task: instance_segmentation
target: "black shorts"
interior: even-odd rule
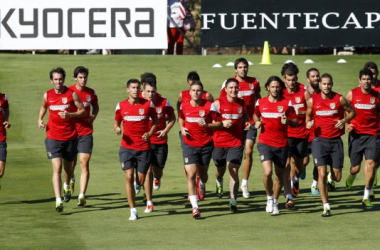
[[[151,148],[152,153],[151,158],[151,163],[156,167],[163,169],[165,166],[168,154],[168,144],[166,143],[164,144],[152,144],[152,150]]]
[[[278,167],[283,169],[285,168],[288,156],[288,147],[273,147],[266,144],[261,143],[257,143],[257,147],[260,156],[261,162],[264,162],[270,160]]]
[[[343,142],[340,137],[330,139],[315,137],[312,144],[312,153],[314,160],[315,166],[329,165],[334,168],[340,169],[343,168],[344,156]]]
[[[87,135],[81,136],[80,135],[77,139],[77,152],[80,153],[85,153],[90,154],[92,153],[93,143],[93,137],[92,133]]]
[[[6,141],[1,141],[0,144],[0,161],[6,162],[7,152],[7,145]]]
[[[356,166],[361,164],[364,155],[367,160],[372,160],[376,161],[378,157],[379,151],[378,142],[379,144],[379,138],[375,136],[363,134],[359,134],[351,133],[350,132],[348,140],[349,148],[349,155],[351,163],[351,167]]]
[[[211,159],[213,148],[213,143],[212,141],[206,145],[202,147],[192,147],[188,145],[185,143],[182,144],[182,150],[184,165],[196,164],[205,166],[209,164]]]
[[[45,145],[48,159],[58,158],[62,158],[67,161],[73,161],[76,154],[77,140],[63,141],[54,140],[46,138],[45,141]]]
[[[252,140],[255,145],[257,134],[257,130],[254,125],[253,123],[252,125],[251,125],[249,130],[244,130],[243,135],[242,142],[244,146],[245,144],[245,142],[248,138],[248,140]]]
[[[229,162],[239,166],[241,165],[244,147],[242,146],[238,146],[236,147],[224,148],[214,147],[212,154],[212,156],[214,163],[216,167],[221,167],[225,166],[227,162]]]
[[[289,157],[294,156],[300,159],[301,159],[307,156],[308,154],[308,139],[306,138],[297,138],[289,137],[288,140],[288,145],[289,149],[288,154]]]
[[[122,147],[120,147],[119,152],[119,156],[122,170],[124,171],[129,169],[132,168],[136,168],[138,172],[145,174],[147,173],[151,160],[151,150],[134,150]]]
[[[312,149],[311,151],[312,146],[312,142],[308,141],[308,145],[307,152],[308,155],[312,154]]]

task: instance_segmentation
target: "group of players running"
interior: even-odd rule
[[[299,193],[299,179],[304,179],[306,174],[305,168],[309,162],[309,155],[313,154],[314,166],[311,194],[320,195],[323,205],[323,217],[332,216],[327,192],[335,190],[335,182],[340,182],[343,165],[343,144],[341,138],[345,131],[349,132],[349,154],[351,162],[350,173],[346,180],[346,186],[351,188],[360,167],[364,155],[365,188],[362,203],[367,208],[373,207],[371,202],[375,197],[373,188],[377,183],[376,173],[380,148],[378,134],[380,105],[379,98],[380,84],[377,65],[369,61],[359,73],[359,86],[348,92],[346,98],[332,91],[333,77],[329,74],[320,75],[316,68],[309,69],[306,74],[308,86],[298,83],[298,67],[292,62],[284,64],[281,71],[282,77],[270,76],[264,86],[269,94],[261,99],[259,81],[254,77],[248,77],[248,60],[239,57],[235,62],[235,76],[225,81],[217,99],[204,89],[199,76],[194,70],[187,77],[188,89],[181,92],[177,101],[178,120],[184,167],[187,179],[188,199],[192,206],[192,216],[196,219],[201,217],[197,200],[205,200],[209,164],[212,158],[216,168],[216,192],[218,197],[223,197],[223,177],[227,168],[230,176],[229,187],[230,198],[229,205],[231,212],[238,212],[237,201],[239,185],[238,169],[243,162],[242,196],[249,199],[248,180],[252,165],[252,155],[258,129],[260,132],[257,146],[263,170],[263,182],[267,197],[266,213],[279,214],[278,200],[283,186],[286,209],[294,209],[294,199]],[[135,204],[135,196],[143,185],[147,201],[145,213],[153,212],[152,190],[159,190],[168,153],[167,136],[176,121],[176,115],[170,102],[157,92],[156,76],[151,73],[143,73],[140,80],[131,78],[125,86],[129,97],[116,105],[114,128],[115,133],[122,136],[119,153],[121,168],[125,173],[127,198],[130,209],[129,221],[139,219]],[[38,120],[39,129],[47,129],[45,143],[47,154],[53,165],[53,186],[56,198],[56,211],[61,213],[63,209],[61,194],[61,172],[64,167],[65,179],[63,187],[64,201],[69,202],[73,193],[75,181],[74,170],[78,158],[81,166],[80,189],[77,206],[86,205],[85,194],[89,178],[89,165],[93,144],[93,123],[99,111],[98,99],[94,90],[86,86],[89,70],[81,65],[74,70],[75,84],[69,87],[64,86],[66,72],[61,68],[55,68],[49,73],[53,88],[45,93]],[[6,95],[0,94],[0,152],[0,181],[4,173],[6,157],[5,128],[9,128],[9,107]],[[49,109],[49,119],[46,126],[42,120]],[[274,181],[271,177],[274,169]]]

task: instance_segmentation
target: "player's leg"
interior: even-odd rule
[[[244,144],[244,150],[243,169],[243,174],[241,188],[243,195],[244,198],[249,198],[250,194],[248,188],[248,181],[252,166],[253,158],[252,153],[253,155],[254,140],[249,139],[249,133],[250,131],[247,132],[247,137]]]
[[[152,145],[152,148],[154,152],[152,155],[154,161],[154,156],[157,160],[153,162],[153,169],[152,167],[153,173],[153,186],[154,190],[158,191],[161,185],[161,179],[163,175],[163,170],[165,166],[167,160],[168,152],[168,145],[166,144],[162,144],[158,145]]]
[[[126,185],[125,187],[128,204],[131,211],[130,221],[131,220],[135,220],[138,218],[137,213],[137,211],[135,207],[135,199],[134,182],[134,167],[130,167],[124,170],[125,173]]]
[[[80,190],[78,198],[78,205],[82,206],[86,204],[85,196],[87,189],[90,176],[89,163],[91,158],[91,154],[87,153],[79,153],[78,155],[79,157],[81,170],[80,181]],[[71,179],[70,181],[70,187],[71,185]]]
[[[70,186],[70,180],[73,174],[72,173],[72,163],[77,151],[77,140],[72,140],[63,143],[63,151],[62,156],[63,160],[64,172],[64,177],[65,179],[63,187],[64,187],[64,201],[68,203],[71,199],[72,193]]]
[[[4,175],[5,171],[6,162],[7,150],[7,145],[5,141],[1,142],[0,143],[0,191],[1,189],[1,180]]]
[[[219,198],[222,198],[223,194],[223,177],[225,173],[226,169],[227,162],[226,161],[226,149],[217,147],[214,147],[212,154],[212,158],[216,167],[215,169],[216,185],[216,193]]]
[[[240,167],[241,166],[230,162],[227,162],[230,178],[229,188],[230,194],[230,201],[229,203],[230,209],[233,213],[237,212],[237,197],[239,186],[239,182],[238,171]]]
[[[267,198],[266,212],[271,213],[273,212],[273,207],[274,203],[273,196],[273,189],[272,168],[272,162],[273,154],[271,151],[271,147],[265,144],[259,143],[258,142],[257,148],[259,152],[261,162],[263,171],[263,182]]]
[[[327,217],[331,215],[330,210],[331,210],[330,205],[328,199],[327,180],[327,166],[325,165],[322,165],[318,166],[318,186],[321,198],[323,205],[323,210],[324,208],[322,215],[323,217]]]
[[[61,198],[61,190],[62,182],[61,178],[62,168],[62,158],[58,157],[51,159],[52,163],[53,170],[52,181],[54,192],[56,199],[56,211],[60,213],[63,211],[63,206]]]
[[[364,193],[363,197],[362,204],[367,207],[373,207],[372,202],[371,204],[370,194],[372,190],[373,180],[374,180],[375,166],[375,161],[371,159],[367,159],[366,161],[365,159],[365,165],[364,169],[365,181]]]
[[[144,183],[144,189],[146,197],[147,202],[147,206],[144,212],[147,213],[148,213],[152,212],[154,207],[153,206],[152,198],[153,182],[153,165],[151,164],[147,172]]]
[[[197,166],[196,164],[189,164],[185,166],[186,175],[187,179],[187,183],[188,197],[190,202],[192,206],[192,214],[193,218],[197,219],[200,218],[200,213],[198,207],[198,201],[196,184]]]
[[[198,149],[199,161],[198,169],[199,179],[199,191],[198,196],[199,200],[204,200],[204,199],[206,195],[206,184],[208,180],[208,170],[210,161],[212,157],[212,153],[214,148],[212,142]]]

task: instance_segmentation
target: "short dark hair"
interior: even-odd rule
[[[65,79],[66,75],[66,74],[65,70],[61,67],[57,67],[57,68],[52,69],[49,74],[51,81],[53,78],[53,74],[56,73],[61,74],[63,76],[63,80]]]
[[[149,85],[150,85],[154,84],[156,87],[157,82],[156,81],[156,76],[152,73],[146,72],[142,74],[141,75],[141,82],[142,84],[149,83]]]
[[[280,78],[277,76],[270,76],[265,84],[265,88],[268,88],[269,84],[274,81],[275,81],[279,82],[282,88],[285,88],[285,85],[281,78]]]
[[[198,73],[195,71],[191,71],[188,73],[187,80],[196,81],[194,80],[199,81],[200,81],[200,77]]]
[[[319,70],[315,68],[311,68],[309,69],[308,69],[306,73],[306,77],[309,78],[310,74],[310,72],[315,71],[317,71],[319,75]]]
[[[126,86],[128,89],[131,83],[138,83],[140,87],[141,83],[138,79],[131,79],[127,81]]]
[[[286,68],[283,72],[283,77],[287,76],[285,75],[291,76],[295,76],[293,75],[297,76],[297,71],[293,68]]]
[[[87,76],[89,75],[89,71],[87,67],[86,69],[84,66],[79,66],[75,68],[74,72],[74,76],[75,78],[77,77],[79,73],[86,74]]]
[[[290,68],[294,70],[295,74],[298,75],[299,71],[298,67],[297,66],[297,65],[292,62],[288,62],[290,63],[285,63],[282,68],[281,73],[282,76],[284,76],[284,74],[285,70]]]
[[[362,69],[359,73],[359,78],[360,80],[363,75],[367,76],[366,75],[370,76],[371,80],[373,80],[373,75],[372,71],[367,68]]]
[[[239,81],[236,79],[234,78],[230,78],[226,80],[225,87],[226,88],[229,83],[234,82],[238,84],[239,86]]]
[[[248,61],[244,58],[238,58],[237,60],[236,58],[234,65],[234,66],[236,70],[239,63],[243,63],[248,67],[249,66]]]
[[[375,62],[369,61],[371,62],[367,62],[364,66],[364,69],[375,69],[375,70],[378,74],[378,71],[379,73],[377,65]]]
[[[198,80],[194,80],[190,85],[190,88],[193,86],[197,85],[201,87],[201,88],[203,92],[204,87],[203,89],[203,84],[199,81]]]
[[[329,78],[333,84],[333,79],[331,75],[329,73],[325,73],[320,77],[322,81],[322,78]]]

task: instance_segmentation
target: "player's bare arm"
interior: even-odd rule
[[[93,123],[97,116],[99,112],[99,105],[97,104],[93,105],[92,106],[92,111],[90,117],[88,118],[88,122]]]
[[[6,128],[10,128],[11,126],[11,122],[10,124],[9,119],[10,113],[9,108],[5,108],[7,109],[3,109],[3,116],[4,114],[3,122],[3,126]]]
[[[46,92],[43,96],[43,101],[40,109],[38,121],[38,125],[41,130],[45,129],[46,126],[45,125],[43,122],[43,119],[47,111],[47,96]]]
[[[166,125],[165,129],[158,131],[157,131],[159,139],[160,138],[165,138],[171,129],[174,125],[176,120],[176,117],[174,113],[168,118],[167,122],[168,121],[167,125]]]
[[[255,128],[258,129],[262,128],[261,127],[261,121],[260,117],[255,114],[253,114],[253,119],[255,124]]]
[[[143,133],[145,134],[141,137],[146,141],[148,141],[153,134],[154,134],[157,129],[158,119],[156,115],[152,116],[150,116],[152,120],[153,121],[152,126],[149,132]]]
[[[244,102],[243,115],[243,121],[245,128],[244,126],[244,130],[249,130],[251,125],[249,121],[249,118],[247,112],[246,105]]]
[[[114,130],[117,135],[120,135],[122,131],[120,126],[121,124],[121,122],[115,120],[114,125]]]
[[[309,99],[307,102],[306,120],[306,128],[309,129],[314,125],[314,121],[312,120],[313,108],[313,100],[314,99],[310,98]]]
[[[342,96],[340,98],[340,102],[341,106],[344,110],[346,112],[346,116],[342,119],[337,121],[335,127],[341,129],[345,126],[345,124],[350,122],[356,116],[356,112],[347,100]]]
[[[206,96],[206,100],[211,101],[209,102],[214,102],[214,99],[211,93],[209,92],[207,92]]]
[[[184,121],[183,119],[179,117],[178,119],[178,123],[181,131],[181,134],[184,136],[188,135],[189,133],[188,129],[184,127]]]
[[[349,123],[346,123],[345,125],[345,129],[347,132],[351,132],[353,129],[353,125]],[[347,93],[346,98],[346,99],[350,104],[352,101],[352,92],[351,90]]]

